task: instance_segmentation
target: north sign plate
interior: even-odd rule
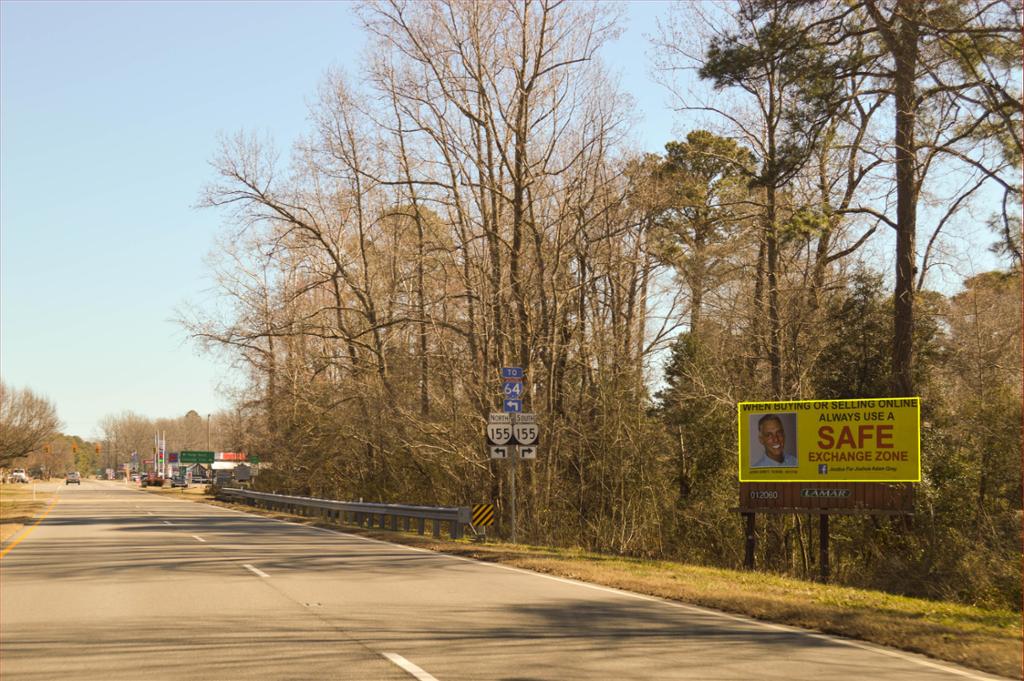
[[[506,445],[512,440],[512,424],[509,422],[488,422],[486,429],[488,444],[497,446]]]

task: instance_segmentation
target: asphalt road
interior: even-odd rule
[[[269,679],[558,681],[579,680],[844,680],[901,681],[999,678],[914,655],[585,584],[158,496],[116,483],[86,481],[80,486],[59,486],[56,505],[0,562],[0,679],[32,681],[74,679],[153,681],[160,679]]]

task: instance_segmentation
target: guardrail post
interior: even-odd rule
[[[410,527],[411,519],[409,516],[404,516],[403,519],[403,530],[407,532],[410,531]]]
[[[441,521],[432,518],[433,535],[436,539],[441,537]]]
[[[425,519],[422,517],[418,518],[417,517],[418,535],[425,535]]]
[[[465,525],[471,524],[471,509],[467,507],[459,507],[455,524],[456,532],[457,536],[455,538],[461,539],[464,534]]]
[[[391,515],[390,529],[393,531],[398,531],[398,515]]]

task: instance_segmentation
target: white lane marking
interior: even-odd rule
[[[407,672],[419,681],[438,681],[435,677],[418,666],[399,655],[395,653],[382,653],[383,656]]]
[[[154,512],[150,511],[147,511],[147,514],[150,515],[155,515]]]
[[[261,520],[285,524],[297,529],[307,529],[399,548],[420,553],[428,553],[442,557],[522,574],[659,604],[773,630],[812,638],[877,653],[922,666],[936,669],[977,681],[1000,681],[1006,678],[983,672],[957,668],[928,660],[923,657],[884,647],[879,644],[872,644],[789,626],[776,624],[670,600],[541,573],[519,568],[394,543],[337,530],[307,525],[223,507],[213,507]]]
[[[172,525],[174,524],[169,521],[164,520],[163,523],[167,525]]]
[[[243,568],[244,567],[258,576],[264,578],[268,578],[271,576],[249,564],[243,564]]]
[[[536,572],[524,569],[398,544],[341,531],[299,524],[277,519],[267,519],[272,521],[361,540],[400,548],[421,553],[429,553],[454,560],[481,565],[617,595],[659,604],[773,630],[798,635],[869,651],[958,675],[976,681],[991,681],[1005,678],[997,676],[955,668],[880,646],[793,627],[771,623],[692,605],[618,589]]]
[[[204,543],[206,543],[206,540],[199,536],[195,535],[190,535],[198,541]]]

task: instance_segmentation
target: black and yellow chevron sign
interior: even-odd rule
[[[472,508],[472,518],[471,522],[473,526],[489,526],[494,524],[494,504],[475,504]]]

